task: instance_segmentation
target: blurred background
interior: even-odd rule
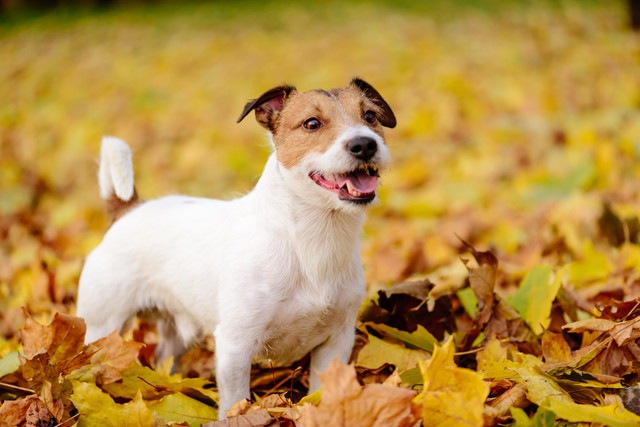
[[[145,199],[175,193],[230,199],[253,187],[270,151],[263,129],[252,120],[235,123],[247,100],[285,81],[303,90],[344,86],[353,76],[360,76],[378,89],[395,111],[399,126],[386,134],[395,162],[382,178],[381,203],[369,214],[363,239],[363,257],[370,291],[414,277],[430,277],[434,282],[455,285],[467,277],[459,255],[465,251],[460,239],[495,251],[501,263],[503,293],[508,293],[527,271],[538,264],[572,265],[570,281],[591,293],[614,287],[632,295],[637,289],[640,265],[638,238],[640,155],[640,46],[628,3],[623,1],[352,1],[297,2],[277,1],[37,1],[0,0],[0,352],[13,345],[24,307],[39,317],[57,310],[73,312],[77,281],[84,257],[98,244],[108,226],[97,188],[97,159],[102,135],[115,135],[128,141],[133,148],[137,188]]]

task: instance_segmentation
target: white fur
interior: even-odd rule
[[[332,359],[348,360],[353,346],[356,315],[365,295],[365,285],[360,257],[359,240],[365,207],[338,199],[337,195],[315,184],[308,176],[312,169],[330,173],[349,170],[353,161],[345,150],[346,139],[358,135],[375,137],[380,149],[374,160],[382,166],[389,156],[382,139],[365,127],[346,129],[327,152],[307,156],[299,165],[286,169],[272,154],[256,187],[246,196],[229,201],[177,196],[171,196],[143,203],[114,223],[102,242],[89,256],[80,279],[77,313],[87,321],[87,343],[120,329],[126,320],[141,310],[156,307],[172,314],[175,325],[161,328],[163,345],[159,352],[161,357],[180,353],[204,330],[214,331],[216,347],[216,374],[220,395],[221,417],[236,401],[249,397],[250,368],[253,358],[266,358],[286,365],[311,352],[311,391],[320,387],[317,372],[324,370]],[[133,193],[133,173],[130,150],[124,142],[114,138],[104,138],[100,174],[101,195],[107,198],[113,191],[124,200]]]
[[[133,195],[134,189],[134,181],[131,152],[127,144],[120,139],[113,137],[104,137],[101,148],[101,152],[99,174],[99,181],[101,197],[106,200],[114,193],[119,198],[124,201],[129,201]]]

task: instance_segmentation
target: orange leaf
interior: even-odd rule
[[[305,426],[310,427],[333,425],[362,425],[386,427],[401,426],[411,426],[420,420],[421,407],[411,401],[417,393],[409,390],[377,384],[362,386],[357,382],[354,365],[345,365],[335,359],[324,373],[319,374],[323,388],[322,400],[317,407],[309,406],[304,416]]]

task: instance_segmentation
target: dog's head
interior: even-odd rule
[[[379,173],[389,161],[389,152],[384,140],[383,127],[393,128],[396,124],[395,116],[388,104],[374,88],[363,80],[355,78],[344,88],[298,92],[295,87],[286,85],[273,88],[247,104],[238,121],[244,119],[251,111],[255,111],[256,120],[272,134],[277,159],[283,167],[283,175],[291,187],[306,199],[339,209],[356,209],[369,204],[375,199]]]

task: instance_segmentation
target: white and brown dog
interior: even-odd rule
[[[122,140],[106,137],[102,143],[99,176],[101,195],[107,202],[109,213],[115,221],[99,246],[88,256],[80,280],[77,312],[87,323],[86,342],[91,342],[121,328],[126,321],[140,311],[157,308],[168,315],[160,326],[159,359],[182,353],[202,331],[211,330],[215,335],[216,371],[222,417],[235,401],[250,397],[250,369],[253,358],[270,359],[279,364],[290,364],[311,351],[311,391],[319,388],[318,371],[323,371],[334,357],[346,363],[353,347],[356,315],[366,293],[358,241],[366,207],[376,198],[379,172],[390,160],[383,136],[383,127],[395,127],[396,119],[388,104],[372,86],[356,77],[346,88],[298,92],[293,86],[277,86],[247,104],[238,122],[254,110],[257,121],[269,131],[274,149],[256,186],[246,197],[225,201],[173,195],[142,203],[135,193],[130,149]]]

